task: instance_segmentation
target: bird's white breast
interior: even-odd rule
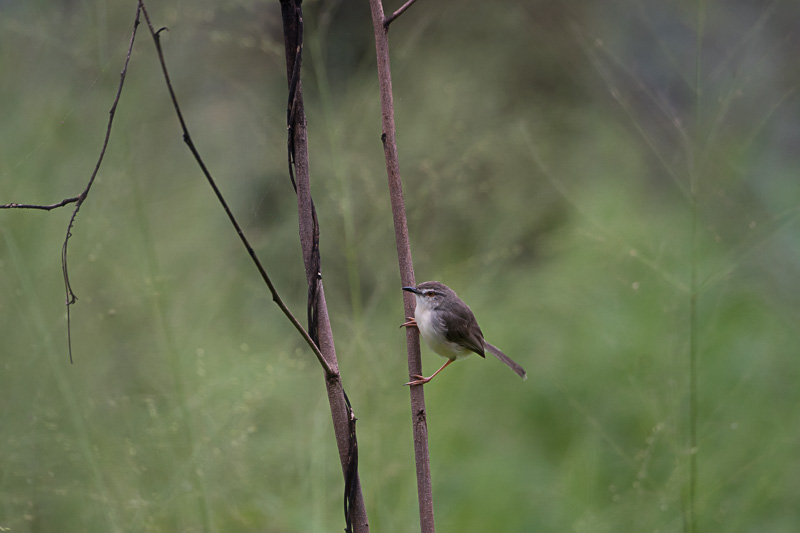
[[[443,357],[453,360],[464,358],[473,352],[457,344],[447,340],[445,334],[445,327],[441,320],[438,316],[438,312],[432,308],[424,297],[417,296],[417,301],[415,311],[415,319],[421,336],[431,350]]]

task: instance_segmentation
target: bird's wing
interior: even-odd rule
[[[483,357],[485,357],[484,342],[482,333],[473,314],[467,305],[462,306],[464,307],[459,306],[446,313],[441,313],[444,324],[445,337],[449,341],[465,347]]]

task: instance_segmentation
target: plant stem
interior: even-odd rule
[[[698,259],[698,181],[703,153],[698,151],[700,131],[702,90],[701,67],[703,32],[705,13],[705,5],[703,0],[698,0],[698,10],[695,73],[695,116],[694,149],[690,173],[691,225],[690,236],[691,250],[690,254],[691,270],[690,274],[689,347],[689,433],[688,460],[689,464],[688,495],[685,523],[685,528],[688,533],[696,533],[697,444],[697,426],[698,404],[697,375],[698,330],[697,307],[698,285],[697,267]]]
[[[381,0],[369,0],[372,17],[375,40],[382,113],[382,140],[384,149],[401,281],[401,286],[415,286],[415,280],[408,233],[396,143],[392,88],[388,42],[388,27]],[[433,533],[435,529],[433,511],[427,427],[427,419],[423,386],[411,386],[410,390],[420,522],[422,533]],[[406,328],[409,378],[422,373],[419,338],[419,331],[415,328]],[[415,300],[412,294],[404,293],[404,316],[413,316]]]
[[[280,0],[283,24],[289,92],[288,127],[291,135],[290,144],[289,168],[297,195],[300,238],[306,276],[309,287],[309,332],[316,341],[325,360],[335,373],[326,375],[325,382],[335,435],[348,495],[346,508],[348,533],[351,526],[354,533],[369,533],[369,525],[357,468],[351,461],[355,448],[354,419],[340,378],[337,359],[321,274],[319,256],[319,226],[310,190],[310,180],[308,143],[302,91],[301,71],[303,42],[303,26],[301,0]]]

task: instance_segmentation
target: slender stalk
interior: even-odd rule
[[[703,0],[698,0],[698,10],[695,73],[695,113],[694,152],[690,172],[691,227],[690,232],[691,250],[690,254],[691,270],[690,274],[689,345],[689,432],[688,455],[689,468],[688,479],[688,499],[686,508],[685,529],[688,533],[696,533],[697,442],[697,419],[698,403],[697,380],[698,327],[697,312],[698,282],[697,268],[698,258],[698,182],[703,153],[699,151],[702,91],[701,66],[705,5]]]
[[[686,510],[686,519],[685,528],[688,533],[695,533],[696,515],[695,503],[696,499],[697,467],[697,327],[697,297],[698,293],[697,272],[697,222],[698,214],[696,194],[692,190],[691,220],[691,263],[689,331],[689,430],[688,457],[689,464],[688,483],[688,498]]]
[[[388,27],[381,0],[369,0],[372,16],[375,40],[382,113],[382,139],[386,163],[401,281],[401,286],[415,286],[415,281],[405,212],[395,134],[395,127],[388,41]],[[426,412],[423,386],[411,386],[410,390],[420,521],[421,533],[431,533],[435,531],[433,510]],[[419,338],[419,331],[415,328],[406,328],[409,377],[422,373]],[[415,301],[411,293],[404,293],[404,316],[413,316]]]

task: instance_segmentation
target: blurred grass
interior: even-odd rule
[[[698,198],[698,531],[794,531],[800,528],[798,438],[798,291],[797,84],[798,7],[788,3],[708,5],[702,116],[691,113],[695,9],[676,3],[534,3],[514,5],[445,1],[415,6],[391,30],[400,155],[417,278],[442,280],[471,304],[487,337],[528,368],[530,379],[523,383],[494,361],[475,358],[452,367],[426,389],[437,527],[442,531],[682,531],[681,492],[685,486],[689,328],[690,206],[681,193],[692,157],[700,157]],[[0,527],[21,531],[326,531],[341,527],[341,473],[319,368],[270,299],[181,141],[147,34],[139,35],[106,160],[70,240],[70,273],[79,301],[72,311],[75,366],[68,365],[59,251],[70,212],[0,212],[0,423]],[[418,524],[405,362],[395,250],[380,142],[378,97],[368,8],[308,2],[304,89],[309,120],[312,184],[322,229],[322,266],[344,382],[358,417],[361,477],[373,531],[415,531]],[[163,38],[170,70],[195,141],[286,301],[302,317],[305,295],[293,194],[285,170],[285,73],[277,3],[254,1],[150,5],[155,24],[170,26]],[[0,2],[0,202],[56,202],[81,190],[95,162],[136,5],[42,2]],[[440,362],[424,348],[426,370]]]

